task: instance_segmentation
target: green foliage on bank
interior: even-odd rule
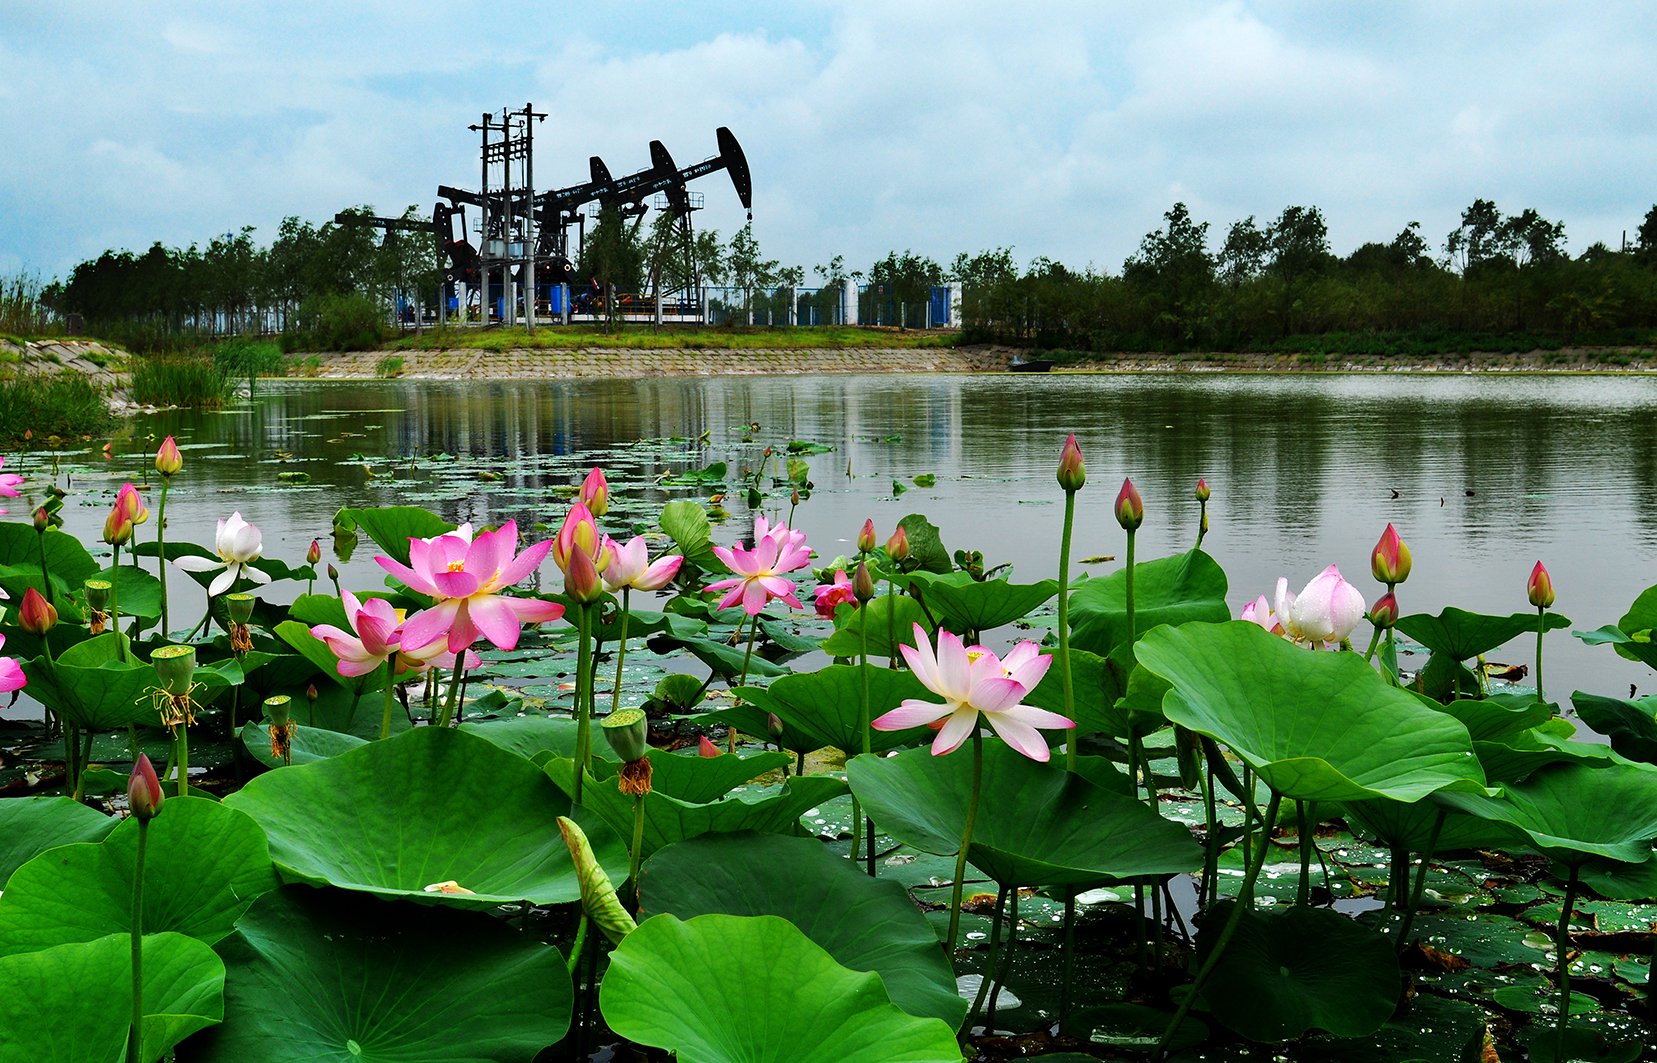
[[[94,434],[108,428],[111,418],[104,396],[86,377],[78,373],[21,376],[10,380],[0,379],[0,439],[8,442],[22,440],[25,431],[32,431],[37,440],[52,435],[67,437]]]

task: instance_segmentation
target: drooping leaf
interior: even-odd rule
[[[1657,765],[1657,714],[1657,695],[1634,699],[1619,699],[1577,691],[1572,693],[1572,702],[1578,716],[1584,723],[1609,739],[1613,749],[1629,759]]]
[[[117,825],[118,821],[66,796],[36,796],[0,800],[0,891],[4,890],[12,873],[38,854],[56,846],[79,842],[94,842],[103,838]]]
[[[123,661],[117,640],[125,644],[127,636],[111,632],[80,642],[61,653],[54,664],[41,657],[28,663],[29,693],[67,721],[87,730],[101,731],[121,729],[136,724],[155,726],[160,722],[156,707],[144,694],[158,686],[157,674],[128,644]]]
[[[1210,557],[1198,549],[1185,553],[1135,564],[1135,632],[1141,634],[1160,624],[1176,625],[1194,621],[1222,622],[1230,617],[1226,603],[1227,583],[1223,569]],[[1105,657],[1126,640],[1126,569],[1076,585],[1070,596],[1071,646]]]
[[[892,1004],[878,974],[850,972],[786,920],[771,916],[747,917],[711,914],[683,922],[667,914],[644,921],[614,952],[599,995],[605,1023],[629,1040],[670,1050],[681,1063],[727,1063],[732,1060],[788,1060],[792,1063],[848,1063],[857,1059],[893,1063],[959,1063],[953,1030],[940,1020],[913,1017]]]
[[[566,903],[580,895],[569,853],[560,842],[556,817],[570,813],[570,803],[543,773],[528,762],[486,740],[457,730],[425,727],[374,742],[323,761],[289,767],[257,777],[224,802],[251,815],[268,833],[273,860],[289,878],[378,894],[478,907],[528,900],[538,904]],[[581,812],[576,812],[601,859],[611,868],[627,866],[623,843]],[[426,886],[453,880],[471,894],[429,893]]]
[[[949,573],[953,568],[949,552],[942,542],[939,528],[928,520],[924,514],[908,514],[898,522],[905,532],[910,550],[910,563],[919,571],[938,573]]]
[[[911,579],[911,592],[922,598],[934,618],[956,633],[986,632],[1020,619],[1052,598],[1057,591],[1057,581],[1043,580],[1033,584],[1015,584],[1003,579],[975,580],[965,572],[940,575],[918,572]]]
[[[981,798],[969,853],[969,862],[1004,885],[1082,885],[1188,871],[1200,865],[1202,855],[1186,827],[1162,818],[1141,802],[1101,788],[1055,763],[1037,764],[996,740],[985,741]],[[965,747],[947,756],[934,756],[927,748],[909,750],[892,757],[858,756],[847,763],[847,775],[853,791],[883,832],[922,851],[941,855],[958,853],[971,796],[972,750]]]
[[[1539,620],[1535,612],[1499,616],[1474,613],[1448,606],[1439,615],[1413,614],[1402,617],[1397,622],[1397,630],[1434,651],[1457,661],[1465,661],[1484,654],[1517,637],[1537,630]],[[1542,618],[1547,630],[1569,627],[1570,621],[1559,614],[1549,612]]]
[[[334,523],[336,527],[357,527],[367,534],[388,556],[404,565],[409,563],[409,538],[429,538],[451,531],[456,527],[426,509],[415,506],[392,506],[364,508],[343,507],[335,514]]]
[[[894,1004],[913,1015],[939,1018],[953,1028],[963,1020],[968,1003],[956,993],[955,977],[938,946],[937,935],[899,883],[871,878],[851,862],[833,855],[816,839],[744,833],[704,836],[657,851],[642,871],[641,917],[665,912],[683,920],[710,913],[744,916],[772,915],[786,919],[850,970],[879,972]]]
[[[1235,933],[1215,966],[1203,996],[1216,1018],[1240,1035],[1259,1042],[1289,1041],[1317,1028],[1344,1037],[1361,1037],[1384,1026],[1396,1006],[1402,980],[1397,959],[1390,942],[1331,910],[1296,906],[1280,912],[1243,911]],[[1225,902],[1206,920],[1198,941],[1200,952],[1227,921],[1233,902]]]
[[[1651,840],[1657,837],[1657,769],[1631,764],[1596,765],[1580,761],[1544,767],[1520,782],[1504,784],[1502,797],[1491,797],[1481,793],[1441,793],[1436,799],[1455,809],[1512,826],[1524,832],[1535,849],[1567,864],[1580,863],[1595,856],[1631,863],[1641,863],[1652,857]]]
[[[221,946],[231,972],[225,1006],[234,1020],[205,1037],[198,1058],[216,1063],[282,1063],[298,1059],[334,1063],[527,1063],[568,1030],[572,995],[566,966],[558,952],[482,913],[398,904],[337,891],[289,886],[262,899],[243,919],[238,934]]]
[[[1137,645],[1138,662],[1173,685],[1162,704],[1168,720],[1227,744],[1258,773],[1263,781],[1286,797],[1303,800],[1349,801],[1384,796],[1411,802],[1448,786],[1482,789],[1483,777],[1465,726],[1424,705],[1409,693],[1389,685],[1355,653],[1307,651],[1242,620],[1223,624],[1193,624],[1150,630]]]

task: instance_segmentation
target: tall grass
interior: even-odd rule
[[[42,287],[37,276],[18,274],[0,279],[0,333],[24,337],[32,337],[59,330],[41,300]]]
[[[134,401],[147,405],[210,409],[222,406],[228,387],[227,377],[208,355],[147,356],[134,361],[131,394]]]
[[[112,420],[104,397],[86,377],[77,372],[46,375],[28,375],[8,380],[0,380],[0,439],[9,442],[21,439],[26,430],[32,430],[37,440],[50,435],[76,436],[100,433]]]

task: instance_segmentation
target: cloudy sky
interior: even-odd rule
[[[537,186],[579,183],[595,153],[618,175],[646,167],[649,140],[661,138],[682,166],[715,153],[714,128],[729,125],[743,144],[754,176],[754,229],[765,255],[808,270],[839,253],[856,269],[896,248],[947,261],[959,252],[1009,245],[1021,264],[1039,255],[1116,272],[1174,201],[1186,201],[1217,242],[1230,221],[1252,214],[1266,222],[1291,203],[1322,208],[1336,252],[1392,236],[1414,219],[1436,247],[1474,197],[1493,198],[1505,213],[1531,207],[1565,224],[1571,251],[1620,240],[1657,201],[1657,93],[1650,88],[1657,19],[1642,0],[1587,4],[1242,0],[1207,2],[852,0],[598,4],[212,0],[8,0],[0,29],[0,274],[57,275],[108,247],[186,246],[248,224],[264,244],[286,214],[321,222],[346,205],[429,209],[439,182],[476,187],[477,138],[465,128],[484,112],[531,103],[551,115],[537,131]],[[708,206],[697,221],[730,234],[743,216],[723,175],[698,181]]]

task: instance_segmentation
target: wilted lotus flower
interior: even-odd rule
[[[257,526],[245,521],[237,510],[230,518],[218,520],[214,544],[219,561],[193,555],[181,557],[172,563],[188,572],[206,572],[221,568],[225,570],[214,578],[208,589],[209,596],[216,596],[230,589],[239,577],[244,577],[257,584],[269,584],[270,577],[250,564],[262,555],[262,536]]]
[[[1293,641],[1317,644],[1336,644],[1346,641],[1364,616],[1365,604],[1361,592],[1342,578],[1337,565],[1333,564],[1311,580],[1298,596],[1288,593],[1286,579],[1280,578],[1277,585],[1275,607],[1276,618]]]

